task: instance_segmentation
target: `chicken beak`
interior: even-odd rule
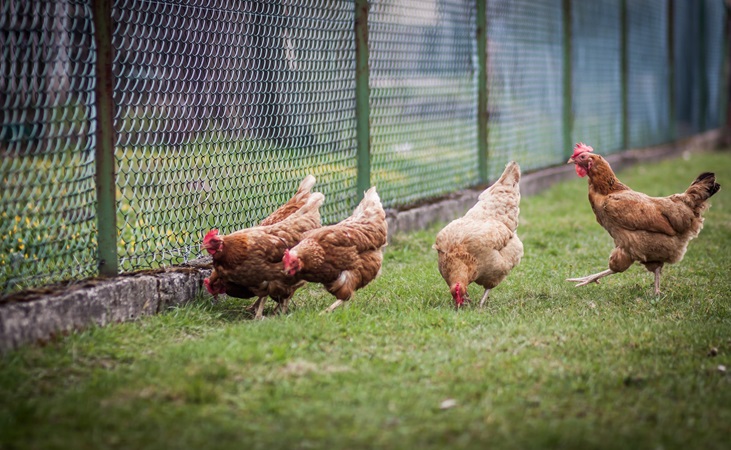
[[[575,161],[572,156],[568,161],[567,164],[575,164]]]

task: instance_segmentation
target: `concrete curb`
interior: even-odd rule
[[[66,287],[32,290],[20,301],[11,301],[0,304],[0,352],[6,352],[28,343],[41,342],[93,325],[105,326],[110,323],[134,320],[142,316],[156,314],[170,307],[190,302],[200,293],[203,280],[210,272],[210,258],[201,258],[182,266],[107,279],[84,280]],[[425,228],[437,222],[447,222],[461,215],[475,204],[482,189],[463,190],[440,201],[406,210],[387,212],[389,227],[389,239],[392,235]],[[643,149],[631,150],[607,157],[615,171],[641,162],[661,160],[677,156],[685,152],[714,148],[721,137],[720,129],[669,144]],[[567,165],[524,174],[521,181],[521,194],[525,196],[535,194],[558,182],[575,176],[573,169]]]
[[[27,343],[41,342],[93,325],[105,326],[110,323],[134,320],[142,316],[155,314],[173,306],[184,304],[194,299],[199,293],[203,280],[211,270],[192,268],[185,271],[175,270],[132,276],[123,276],[112,279],[102,279],[84,282],[67,287],[58,292],[27,299],[21,302],[11,302],[0,304],[0,352],[4,352]]]

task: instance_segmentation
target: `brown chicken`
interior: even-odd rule
[[[382,249],[387,245],[387,224],[385,214],[375,187],[371,187],[365,194],[363,199],[350,217],[337,224],[320,228],[309,232],[300,243],[284,253],[284,269],[289,276],[298,277],[307,281],[321,283],[337,300],[324,312],[330,312],[352,297],[355,291],[365,286],[379,274],[383,260]]]
[[[612,274],[625,271],[636,261],[642,264],[655,275],[654,290],[656,295],[660,293],[660,277],[663,266],[681,261],[686,251],[689,241],[697,236],[703,227],[702,213],[709,207],[707,200],[721,188],[715,181],[715,175],[709,172],[701,173],[685,192],[667,197],[653,197],[634,191],[619,181],[608,163],[602,156],[591,153],[594,149],[579,142],[574,148],[574,153],[567,163],[574,164],[577,174],[582,177],[588,175],[589,201],[599,224],[607,230],[614,240],[615,248],[610,255],[609,269],[586,277],[568,279],[567,281],[577,282],[576,286],[583,286]]]
[[[488,298],[490,290],[498,285],[520,261],[523,255],[523,245],[516,232],[518,226],[520,195],[519,184],[521,172],[517,163],[510,162],[497,182],[481,193],[476,204],[462,217],[451,222],[438,233],[433,248],[438,251],[439,270],[450,289],[456,308],[470,301],[466,287],[474,282],[486,289],[480,303],[482,307]]]
[[[260,222],[259,226],[271,225],[279,222],[288,217],[303,206],[311,196],[311,190],[317,181],[314,176],[308,175],[302,181],[293,197]],[[232,297],[248,299],[256,296],[247,286],[238,285],[232,282],[225,282],[219,277],[214,267],[209,278],[204,279],[204,284],[209,293],[216,297],[220,294],[225,294]],[[256,311],[262,299],[259,299],[246,309]],[[277,308],[280,309],[282,304],[278,303]]]
[[[202,245],[213,257],[213,270],[210,277],[204,281],[210,293],[214,294],[223,293],[241,298],[259,297],[252,307],[256,307],[256,318],[261,318],[266,297],[270,297],[276,301],[280,312],[286,313],[289,301],[297,289],[306,283],[298,277],[289,277],[284,274],[281,261],[285,250],[297,244],[307,231],[321,227],[319,209],[325,197],[319,193],[311,193],[310,189],[314,183],[314,177],[308,177],[303,181],[297,194],[288,202],[263,221],[261,225],[222,236],[214,228],[205,237]],[[303,199],[307,202],[302,205],[297,206]]]

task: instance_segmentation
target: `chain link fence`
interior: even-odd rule
[[[545,167],[566,161],[563,134],[563,73],[564,31],[562,25],[562,0],[495,0],[489,2],[487,7],[488,125],[489,179],[496,179],[510,160],[518,161],[523,171]]]
[[[669,17],[667,0],[638,0],[627,2],[627,105],[628,147],[639,147],[658,144],[668,140],[670,127],[671,113],[669,90],[670,86],[670,67],[668,63],[670,55],[669,34]]]
[[[256,223],[285,201],[306,174],[313,173],[327,199],[322,209],[324,222],[333,223],[348,216],[358,200],[360,177],[377,186],[386,207],[402,207],[494,180],[508,160],[516,159],[526,171],[563,163],[574,141],[586,141],[603,153],[665,142],[721,125],[726,11],[721,0],[363,0],[328,2],[319,0],[191,1],[114,0],[109,17],[100,16],[102,0],[4,0],[0,5],[0,297],[53,282],[84,279],[98,274],[100,214],[97,193],[105,179],[97,174],[101,103],[107,94],[113,110],[115,176],[107,187],[115,192],[114,243],[119,273],[175,265],[200,256],[199,243],[204,232],[215,226],[227,233]],[[100,79],[96,69],[102,49],[112,52],[111,80]],[[367,37],[367,67],[358,69],[357,31]],[[97,29],[111,29],[111,42],[98,42]],[[358,19],[358,8],[366,6],[365,20]]]
[[[475,144],[477,137],[477,74],[475,62],[475,10],[473,1],[455,0],[373,0],[369,18],[370,68],[370,83],[372,178],[387,206],[396,207],[455,191],[479,182]]]
[[[95,130],[94,59],[93,27],[88,3],[83,1],[55,2],[29,2],[22,0],[3,0],[0,7],[0,100],[2,119],[0,131],[0,294],[61,279],[89,277],[96,274],[95,170],[94,165]]]

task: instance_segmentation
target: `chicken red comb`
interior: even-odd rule
[[[572,159],[576,157],[580,154],[586,152],[593,152],[593,148],[581,142],[578,142],[574,147],[574,151],[572,155]]]
[[[205,244],[211,240],[218,235],[219,232],[218,229],[212,229],[204,236],[203,243]]]

